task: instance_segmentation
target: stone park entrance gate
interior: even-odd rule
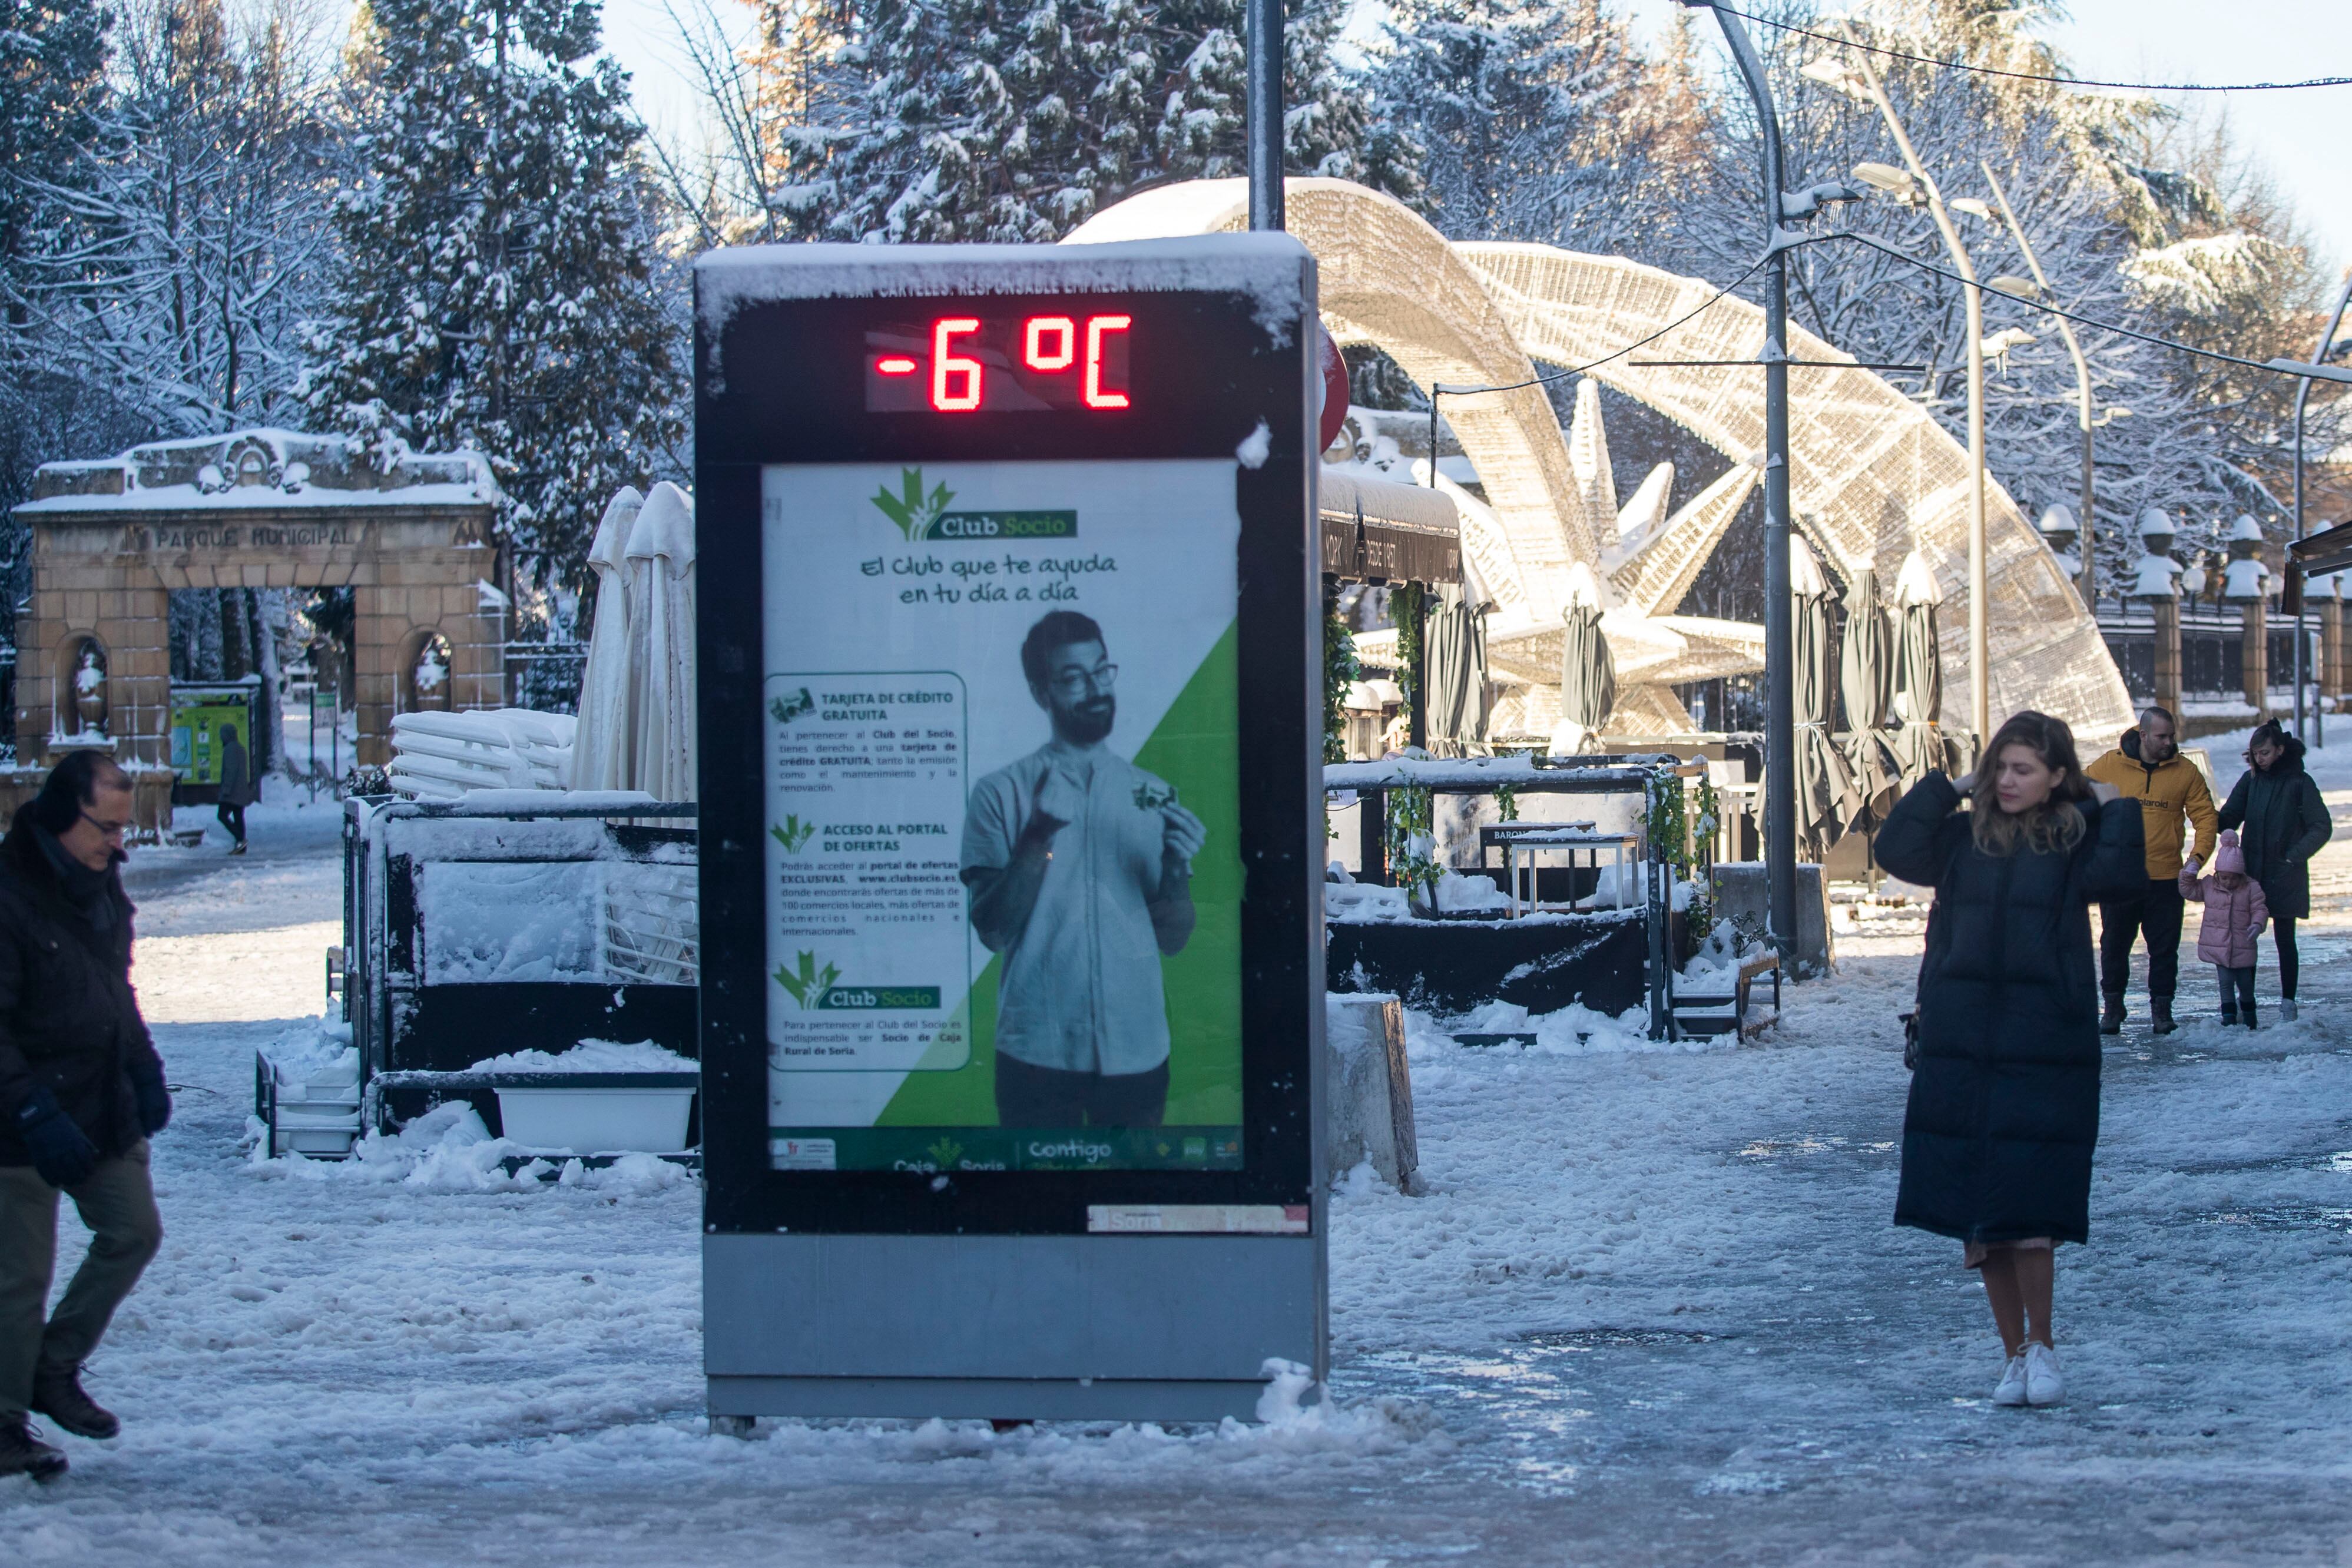
[[[359,763],[385,764],[391,716],[414,707],[495,708],[504,700],[505,561],[492,537],[499,492],[485,459],[475,454],[375,455],[358,442],[267,429],[143,445],[110,459],[46,464],[35,475],[34,499],[15,510],[31,532],[31,592],[18,611],[15,727],[19,770],[45,769],[72,746],[105,745],[145,783],[170,765],[169,591],[191,588],[353,588],[352,664]],[[417,682],[419,664],[446,671],[439,685]],[[160,811],[142,788],[142,821]]]

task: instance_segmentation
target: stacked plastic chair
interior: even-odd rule
[[[570,787],[575,718],[519,708],[448,713],[415,712],[398,715],[392,720],[390,784],[396,793],[421,800],[453,800],[478,789],[562,789]]]

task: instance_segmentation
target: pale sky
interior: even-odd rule
[[[2221,82],[2352,75],[2352,0],[2070,0],[2071,19],[2050,31],[2082,76],[2119,80]],[[2268,92],[2177,95],[2169,101],[2228,112],[2243,151],[2263,162],[2295,203],[2328,265],[2352,263],[2352,87]],[[664,0],[605,0],[608,47],[633,73],[641,110],[657,131],[674,137],[691,130],[696,103]],[[1675,0],[1627,0],[1639,21],[1654,27],[1677,9]],[[731,19],[751,15],[738,0],[710,0],[713,9]],[[1701,37],[1714,43],[1711,17],[1702,16]],[[687,12],[697,0],[667,0]]]

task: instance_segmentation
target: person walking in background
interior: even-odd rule
[[[2179,752],[2177,719],[2168,709],[2153,706],[2140,711],[2137,727],[2123,734],[2117,747],[2101,756],[2086,771],[2089,780],[2112,785],[2143,810],[2146,876],[2136,891],[2101,899],[2102,1034],[2118,1034],[2125,1020],[2131,954],[2136,941],[2144,936],[2147,951],[2151,1023],[2156,1034],[2170,1033],[2176,1027],[2173,1012],[2184,904],[2179,879],[2185,862],[2192,872],[2201,867],[2212,852],[2217,821],[2210,789],[2197,766]],[[2194,848],[2183,861],[2183,818],[2194,831]]]
[[[2184,867],[2179,878],[2184,897],[2203,906],[2198,947],[2200,959],[2215,966],[2219,976],[2221,1021],[2225,1027],[2238,1023],[2241,1011],[2247,1028],[2258,1028],[2254,988],[2259,936],[2268,916],[2263,886],[2247,875],[2238,833],[2226,830],[2220,833],[2212,877],[2200,880],[2193,870]]]
[[[2295,923],[2310,915],[2308,861],[2332,837],[2332,821],[2316,783],[2304,768],[2305,745],[2273,720],[2255,728],[2244,757],[2250,770],[2239,778],[2219,816],[2221,826],[2239,830],[2246,873],[2260,883],[2273,928],[2281,986],[2280,1018],[2294,1020],[2299,966],[2295,937]]]
[[[219,730],[222,758],[216,819],[232,836],[231,856],[247,853],[247,833],[244,816],[246,807],[258,800],[258,782],[253,778],[248,753],[233,724],[224,724]]]
[[[2085,779],[2066,724],[2031,710],[2012,716],[1992,737],[1982,770],[1954,781],[1932,773],[1897,802],[1874,843],[1879,863],[1895,877],[1935,888],[1918,988],[1916,1058],[1905,1119],[1895,1222],[1961,1240],[1965,1265],[1979,1270],[2004,1348],[2004,1365],[1993,1398],[2000,1406],[2056,1404],[2064,1391],[2052,1332],[2055,1244],[2085,1241],[2093,1153],[2098,1134],[2101,1052],[2088,903],[2130,894],[2144,879],[2143,813],[2109,786]]]
[[[62,759],[0,841],[0,1471],[49,1481],[68,1469],[65,1455],[33,1434],[28,1414],[37,1411],[71,1434],[98,1440],[115,1437],[121,1423],[81,1388],[80,1369],[161,1244],[162,1228],[150,1175],[148,1140],[169,1124],[173,1101],[130,981],[133,911],[118,873],[133,801],[131,778],[102,752],[78,749]],[[93,1239],[62,1299],[49,1311],[59,1192],[70,1197]]]

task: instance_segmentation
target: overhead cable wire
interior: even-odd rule
[[[2309,374],[2309,370],[2291,361],[2257,361],[2241,356],[2202,348],[2074,312],[2039,299],[1996,288],[1922,259],[1869,235],[1850,230],[1811,236],[1808,244],[1838,239],[1854,242],[1952,282],[1988,290],[1996,297],[2085,326],[2139,340],[2158,347],[2273,374]],[[2321,379],[2337,379],[2333,374]]]
[[[2000,78],[2063,86],[2159,93],[2241,92],[2352,86],[2352,76],[2336,76],[2289,81],[2266,81],[2230,84],[2198,84],[2109,81],[2003,69],[1957,60],[1945,60],[1869,44],[1721,5],[1723,11],[1758,24],[1841,47],[1853,48],[1906,62]]]

